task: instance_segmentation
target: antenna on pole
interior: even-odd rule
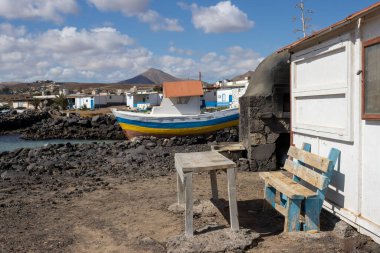
[[[312,10],[306,9],[305,10],[305,5],[303,0],[300,0],[300,2],[296,4],[296,8],[297,8],[300,10],[301,14],[301,20],[302,28],[300,29],[295,29],[294,32],[301,32],[303,33],[303,37],[306,37],[308,34],[308,30],[311,26],[310,24],[311,18],[306,15],[307,13],[312,14],[313,12]],[[297,17],[293,17],[293,22],[295,22],[297,21]]]

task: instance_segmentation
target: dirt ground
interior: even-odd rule
[[[82,195],[76,195],[70,198],[54,198],[54,191],[47,188],[30,185],[30,190],[12,195],[12,187],[0,190],[0,252],[167,252],[165,247],[167,239],[184,231],[184,214],[168,212],[168,207],[176,201],[176,178],[173,172],[168,176],[131,180],[112,178],[104,178],[110,184],[91,192],[83,191]],[[338,238],[331,230],[331,225],[322,221],[322,232],[316,234],[298,233],[282,233],[283,218],[271,209],[262,211],[263,184],[256,173],[239,171],[237,180],[238,194],[239,221],[241,227],[254,230],[262,235],[257,246],[247,250],[250,252],[378,252],[379,246],[361,235],[347,239]],[[194,228],[198,229],[208,225],[228,227],[228,214],[226,176],[222,171],[218,176],[218,183],[221,201],[226,207],[219,210],[214,206],[214,212],[194,215]],[[209,178],[207,174],[194,175],[194,198],[200,200],[208,200],[210,196]],[[72,191],[73,186],[68,185],[66,191]]]

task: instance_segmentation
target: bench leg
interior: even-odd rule
[[[320,210],[321,212],[320,204],[321,200],[319,199],[313,198],[311,199],[306,199],[305,202],[305,222],[304,229],[305,231],[310,230],[315,230],[319,231],[320,229]]]
[[[288,199],[287,196],[282,193],[280,193],[280,201],[282,206],[285,207],[286,207],[287,199]]]
[[[230,216],[231,229],[234,233],[235,232],[239,230],[238,213],[237,207],[236,188],[236,169],[234,168],[230,168],[232,169],[227,169],[227,173],[228,189]]]
[[[210,171],[211,190],[212,192],[212,199],[213,201],[217,201],[218,199],[218,195],[217,178],[216,171]]]
[[[193,235],[193,204],[192,185],[192,173],[187,173],[184,175],[185,193],[185,198],[186,202],[185,209],[185,236],[192,237]]]
[[[299,222],[300,215],[300,211],[302,199],[292,199],[288,198],[287,205],[287,215],[285,218],[284,231],[287,232],[296,231],[300,231],[300,220]]]
[[[275,208],[275,201],[276,193],[276,189],[272,187],[267,184],[265,184],[264,192],[265,194],[265,198],[268,203],[274,208]],[[264,204],[263,207],[264,211],[266,208],[264,208],[268,205]]]

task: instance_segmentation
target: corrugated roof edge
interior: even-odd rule
[[[359,18],[369,13],[374,11],[378,8],[380,7],[380,2],[378,2],[364,9],[352,14],[348,16],[344,19],[332,25],[315,32],[312,34],[306,37],[296,41],[276,51],[278,52],[278,53],[286,50],[290,50],[292,48],[305,42],[318,37],[326,33],[336,29],[350,23],[354,20]]]

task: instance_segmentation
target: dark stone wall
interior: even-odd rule
[[[276,143],[282,133],[288,135],[290,127],[290,118],[276,118],[274,109],[276,101],[273,100],[273,96],[261,97],[241,97],[239,101],[240,105],[239,139],[243,144],[247,150],[247,157],[249,161],[251,171],[267,171],[276,170],[281,165],[283,153],[287,150],[288,146],[284,148],[283,145],[288,145],[283,141]]]
[[[263,60],[259,65],[252,76],[250,83],[244,96],[239,99],[240,107],[240,115],[239,138],[247,150],[247,155],[250,165],[250,170],[255,171],[262,171],[275,170],[281,165],[284,155],[289,147],[289,143],[290,117],[290,62],[289,64],[290,55],[286,50],[279,53],[275,52]]]

